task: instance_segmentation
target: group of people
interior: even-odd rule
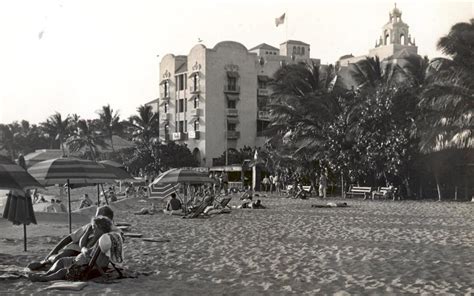
[[[95,217],[87,224],[81,227],[62,239],[40,262],[32,262],[27,267],[33,271],[37,271],[47,269],[46,273],[30,273],[29,278],[33,281],[77,280],[87,280],[101,275],[108,268],[109,264],[114,262],[121,263],[123,259],[122,249],[123,241],[122,233],[113,223],[114,214],[112,209],[108,206],[98,207]],[[94,264],[90,263],[95,260]]]
[[[288,186],[288,185],[292,184],[292,189],[286,192],[287,194],[292,196],[295,198],[304,198],[314,189],[319,196],[319,197],[326,198],[327,194],[328,180],[327,172],[328,171],[324,170],[320,173],[319,177],[315,177],[312,183],[312,187],[310,191],[307,191],[303,189],[303,178],[299,174],[295,173],[294,175],[288,174],[279,173],[267,175],[264,176],[261,182],[263,191],[272,193],[275,192],[279,195],[283,195],[283,193]]]
[[[227,172],[224,171],[220,173],[216,172],[211,172],[208,177],[214,180],[213,188],[212,188],[215,193],[220,194],[222,190],[224,191],[224,195],[228,195],[229,191],[229,177]]]

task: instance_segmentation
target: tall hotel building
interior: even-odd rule
[[[219,157],[228,149],[238,149],[245,146],[258,147],[265,143],[261,133],[268,123],[269,115],[267,104],[269,94],[268,81],[281,66],[288,63],[311,62],[319,65],[320,60],[310,58],[310,45],[300,41],[288,40],[280,45],[279,49],[266,44],[261,44],[249,50],[242,44],[231,41],[220,42],[211,49],[199,44],[193,47],[187,56],[168,54],[163,57],[160,63],[159,99],[149,103],[159,112],[160,122],[160,141],[172,141],[186,144],[202,167],[213,167],[213,159]]]

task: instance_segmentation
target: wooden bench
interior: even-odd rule
[[[396,190],[397,189],[392,186],[388,186],[390,187],[379,187],[378,190],[372,192],[372,200],[376,199],[375,198],[375,197],[384,198],[384,199],[387,198],[393,197],[391,198],[395,199],[395,194]]]
[[[346,198],[349,194],[351,197],[355,195],[363,195],[365,199],[369,197],[370,197],[372,191],[372,187],[365,187],[351,186],[348,192],[346,192]]]

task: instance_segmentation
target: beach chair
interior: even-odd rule
[[[97,264],[97,260],[101,254],[106,256],[108,258],[108,262],[118,274],[120,276],[117,278],[124,278],[123,274],[119,267],[118,268],[114,262],[121,263],[123,260],[122,250],[123,246],[123,242],[122,238],[120,234],[116,232],[110,233],[103,234],[100,238],[93,251],[91,260],[90,260],[85,273],[86,274],[85,278],[90,278],[94,269],[98,271],[102,276],[106,276],[106,273],[102,267]],[[118,250],[114,248],[120,248]],[[120,254],[116,254],[119,252]],[[115,241],[115,243],[112,242]]]
[[[227,207],[230,208],[230,206],[228,205],[231,199],[233,198],[230,197],[226,197],[228,198],[224,198],[219,202],[218,206],[224,209]]]
[[[196,218],[200,215],[203,214],[205,209],[209,206],[213,204],[213,200],[211,199],[209,200],[205,200],[191,212],[186,215],[183,218],[189,219],[187,218]]]

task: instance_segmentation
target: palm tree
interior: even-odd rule
[[[70,132],[70,125],[71,119],[69,115],[63,119],[62,115],[58,111],[56,113],[50,116],[45,122],[41,123],[41,125],[46,133],[50,136],[54,137],[55,140],[59,142],[60,147],[62,150],[63,155],[66,155],[64,145],[65,140],[68,136]]]
[[[453,147],[457,148],[474,147],[474,81],[472,77],[474,77],[474,18],[468,23],[458,23],[453,26],[448,34],[440,39],[437,46],[442,52],[451,57],[451,59],[437,59],[438,71],[424,90],[419,106],[426,111],[425,123],[428,131],[422,138],[422,149],[426,151],[438,150]]]
[[[8,151],[11,160],[14,160],[17,152],[20,148],[21,146],[19,142],[20,142],[18,138],[18,134],[15,130],[14,126],[11,124],[0,124],[0,149],[4,149]]]
[[[158,136],[159,130],[159,117],[158,113],[154,113],[151,106],[142,105],[137,108],[138,115],[134,115],[130,117],[130,122],[133,130],[133,140],[139,142],[150,143],[151,139]]]
[[[114,112],[110,105],[101,107],[103,109],[98,112],[99,116],[99,124],[106,137],[110,140],[112,151],[116,152],[115,151],[113,143],[113,135],[119,135],[123,130],[123,126],[120,121],[120,117],[118,112]]]
[[[107,143],[105,142],[104,137],[96,128],[92,122],[84,120],[79,120],[77,130],[73,136],[67,141],[67,143],[71,151],[76,152],[85,149],[84,154],[88,155],[91,160],[95,160],[98,151],[98,147],[106,147]]]

